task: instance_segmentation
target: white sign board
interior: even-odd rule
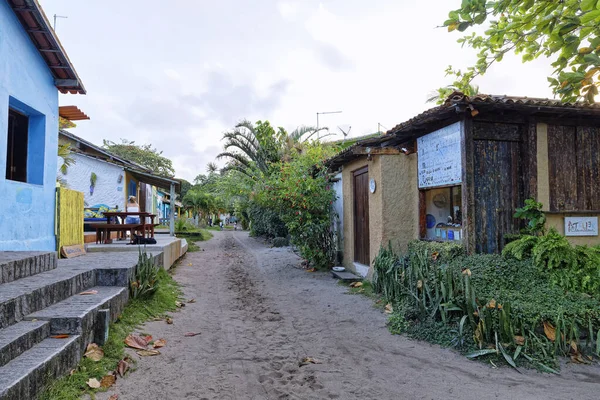
[[[598,217],[565,217],[565,236],[598,236]]]
[[[461,122],[453,124],[431,133],[417,139],[418,159],[418,182],[419,188],[423,188],[459,184],[462,182],[461,140]]]

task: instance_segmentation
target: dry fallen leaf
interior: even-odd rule
[[[311,357],[304,357],[299,364],[301,366],[307,365],[312,363],[313,364],[321,364],[321,362]]]
[[[543,322],[544,332],[545,334],[549,340],[554,341],[555,341],[556,335],[556,328],[552,326],[549,322],[545,321]]]
[[[143,338],[137,335],[131,334],[126,337],[126,338],[124,342],[129,347],[143,350],[147,348],[148,342]]]
[[[317,271],[316,268],[312,267],[314,268],[310,268],[305,271],[309,272],[315,272]]]
[[[151,335],[145,335],[147,336],[142,336],[146,341],[148,343],[152,342],[153,338]]]
[[[129,363],[124,359],[123,359],[119,361],[116,372],[118,373],[120,377],[123,377],[129,368]]]
[[[166,339],[162,338],[157,340],[153,343],[153,348],[160,348],[165,346],[167,342],[166,343]]]
[[[80,295],[93,295],[98,294],[98,291],[96,290],[88,290],[90,291],[85,291],[78,294]]]
[[[388,303],[385,307],[384,312],[387,314],[389,314],[393,312],[393,308],[391,303]]]
[[[100,386],[103,388],[108,388],[115,384],[116,380],[116,377],[112,374],[110,374],[103,377],[100,383]]]
[[[140,350],[136,351],[136,353],[141,356],[153,356],[161,354],[160,351],[156,350]]]
[[[199,332],[195,333],[197,332],[189,332],[184,334],[185,337],[192,337],[198,335],[202,334]]]
[[[104,353],[102,349],[96,344],[94,343],[90,343],[87,348],[85,353],[84,356],[92,360],[93,361],[99,361],[104,357]]]
[[[514,339],[516,344],[521,346],[524,345],[525,341],[525,338],[522,336],[514,336]]]
[[[188,266],[192,266],[193,264],[192,263],[188,263]]]
[[[350,287],[357,288],[363,286],[363,283],[361,282],[354,282],[350,284]]]
[[[194,298],[189,300],[188,299],[188,303],[195,303],[196,301],[196,299]]]
[[[110,396],[108,400],[118,400],[118,394],[114,394]]]
[[[166,318],[166,323],[169,324],[173,324],[173,319],[169,317]]]
[[[94,389],[100,388],[101,384],[96,378],[91,378],[87,381],[87,385],[91,388],[96,388]]]
[[[65,334],[62,334],[58,335],[50,336],[50,338],[57,339],[64,339],[69,338],[70,335]]]
[[[76,370],[77,369],[72,369],[69,374],[69,376],[71,376],[75,374]]]

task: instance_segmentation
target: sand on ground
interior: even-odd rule
[[[200,243],[203,251],[188,254],[176,269],[175,278],[181,285],[186,299],[196,299],[173,315],[173,325],[158,320],[147,323],[138,330],[168,341],[159,356],[143,357],[130,353],[137,361],[136,370],[117,382],[108,392],[96,395],[99,400],[105,400],[115,393],[122,400],[237,399],[420,399],[600,399],[600,366],[565,365],[559,377],[528,370],[521,374],[510,368],[494,368],[490,365],[470,360],[451,350],[389,334],[386,325],[386,316],[373,306],[372,300],[360,295],[351,295],[327,273],[310,273],[300,268],[300,259],[288,248],[270,248],[258,239],[250,238],[246,232],[217,231],[210,241]],[[312,357],[320,363],[299,366],[304,357]],[[183,336],[189,332],[201,333],[192,337]]]

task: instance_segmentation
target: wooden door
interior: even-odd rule
[[[366,265],[370,265],[370,258],[369,249],[370,245],[369,234],[369,190],[368,167],[353,172],[354,180],[354,261]]]
[[[146,184],[140,182],[139,187],[139,198],[137,199],[140,209],[139,211],[142,212],[146,211],[146,199],[147,195],[146,193],[147,189]]]
[[[474,158],[475,206],[474,210],[475,222],[475,245],[477,253],[499,253],[504,246],[504,236],[508,233],[519,233],[521,222],[513,217],[515,210],[523,205],[523,189],[522,168],[519,153],[521,143],[517,141],[474,140]]]

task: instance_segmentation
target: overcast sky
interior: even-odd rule
[[[242,119],[266,120],[290,130],[300,125],[316,125],[316,112],[342,110],[341,114],[320,116],[320,124],[338,132],[337,126],[351,127],[350,137],[378,131],[378,122],[388,129],[433,106],[425,101],[433,90],[451,82],[443,75],[446,66],[465,67],[475,59],[475,52],[456,43],[460,34],[439,28],[450,10],[459,6],[461,0],[299,0],[295,1],[259,0],[125,0],[40,0],[49,20],[56,14],[69,17],[57,21],[57,33],[87,90],[87,95],[61,95],[61,105],[78,105],[92,120],[80,122],[73,133],[98,144],[105,138],[114,141],[125,138],[154,145],[173,161],[178,176],[192,181],[222,149],[221,134]],[[483,93],[552,97],[546,78],[551,71],[548,62],[541,60],[523,65],[518,57],[507,57],[477,83]]]

